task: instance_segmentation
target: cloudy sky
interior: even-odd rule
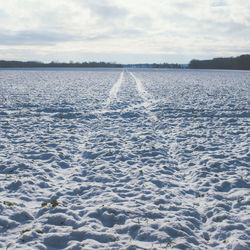
[[[162,62],[177,63],[188,63],[192,58],[202,59],[220,56],[236,56],[242,54],[250,53],[250,0],[0,0],[0,59],[11,60],[37,60],[46,62],[51,61],[104,61],[124,63]]]

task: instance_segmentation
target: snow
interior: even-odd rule
[[[249,123],[249,94],[250,72],[244,71],[115,69],[59,70],[0,70],[0,248],[19,249],[181,249],[250,249]]]
[[[117,94],[120,88],[123,78],[124,72],[121,72],[120,77],[118,80],[113,86],[110,91],[108,100],[107,101],[106,106],[109,106],[112,101],[117,98]]]

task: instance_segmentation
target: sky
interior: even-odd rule
[[[0,60],[42,61],[46,62],[55,61],[66,62],[101,61],[123,63],[187,63],[193,59],[208,59],[216,57],[224,57],[237,56],[243,54],[250,54],[250,0],[0,0]]]

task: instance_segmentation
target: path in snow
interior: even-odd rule
[[[124,71],[122,71],[119,78],[115,84],[113,86],[110,91],[108,100],[107,101],[106,106],[109,106],[111,102],[117,98],[117,93],[118,93],[123,80]]]
[[[146,106],[146,107],[150,105],[152,100],[152,96],[145,90],[142,83],[140,79],[135,76],[131,71],[130,73],[131,75],[134,79],[136,83],[137,90],[139,94],[144,101],[144,106]]]
[[[150,111],[150,107],[155,101],[152,95],[147,92],[144,87],[140,79],[133,74],[135,73],[130,72],[130,74],[133,78],[136,84],[136,87],[138,92],[140,96],[143,100],[143,105],[144,107],[147,111],[150,116],[156,121],[158,120],[156,116]]]

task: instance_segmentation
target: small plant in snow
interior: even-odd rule
[[[3,204],[9,206],[14,206],[14,203],[12,202],[8,202],[4,201]]]
[[[54,200],[52,200],[51,203],[52,207],[54,207],[60,204],[59,203],[56,199]]]
[[[47,202],[42,202],[41,205],[43,207],[47,206]]]
[[[240,198],[236,201],[239,203],[244,200],[244,198]]]
[[[175,242],[171,241],[170,243],[169,241],[166,245],[166,248],[171,247],[175,244],[177,244]]]
[[[26,230],[23,230],[22,229],[21,234],[23,234],[27,232],[32,231],[29,229],[24,229]]]
[[[198,194],[197,197],[199,198],[204,197],[204,194]]]

